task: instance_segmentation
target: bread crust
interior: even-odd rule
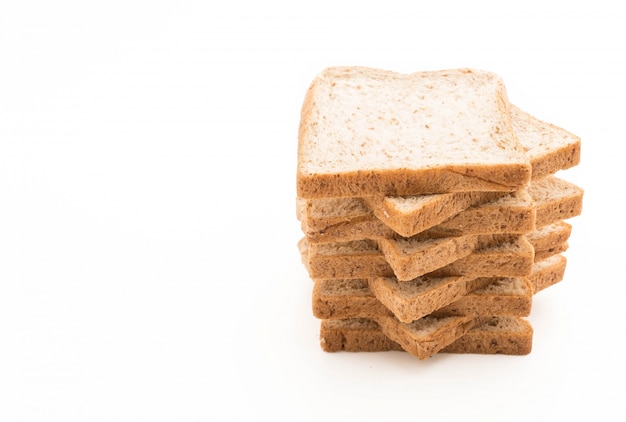
[[[500,277],[469,279],[465,282],[466,294],[458,296],[456,291],[435,288],[423,294],[419,298],[432,302],[430,314],[438,316],[454,316],[503,315],[528,316],[532,305],[532,295],[563,280],[566,261],[563,255],[556,255],[535,264],[531,275],[523,278],[506,278]],[[312,298],[313,315],[321,320],[356,318],[370,318],[394,315],[407,322],[423,317],[425,308],[415,309],[411,317],[405,308],[397,312],[402,306],[399,302],[404,301],[407,308],[411,301],[419,300],[414,296],[408,295],[392,298],[397,303],[393,306],[389,306],[391,301],[387,301],[387,305],[383,304],[381,291],[375,287],[373,279],[347,279],[343,280],[317,280],[314,286]],[[510,283],[523,283],[524,288],[503,290],[500,286],[508,281]]]
[[[449,166],[445,168],[413,169],[404,169],[377,171],[373,170],[369,171],[361,170],[336,174],[297,174],[297,196],[308,199],[340,197],[360,197],[381,195],[396,196],[475,191],[497,191],[512,192],[523,188],[530,179],[531,169],[530,164],[511,165],[504,171],[494,171],[482,165]]]
[[[533,329],[525,319],[519,318],[498,318],[492,317],[484,321],[450,344],[439,351],[439,353],[527,355],[532,351],[532,345]],[[404,351],[400,345],[384,335],[379,326],[375,322],[365,319],[350,319],[338,321],[321,321],[320,328],[320,342],[322,349],[328,352],[369,352]],[[490,329],[485,329],[484,324],[497,323],[502,320],[502,328]]]
[[[408,324],[399,322],[395,317],[379,316],[373,319],[380,327],[381,331],[388,337],[399,344],[406,351],[421,360],[431,357],[445,347],[449,345],[462,336],[479,323],[480,317],[473,318],[461,316],[439,317],[426,317]],[[428,326],[428,333],[422,333],[421,326],[424,325]]]
[[[503,242],[489,246],[481,246],[466,256],[433,271],[427,274],[434,276],[457,276],[480,277],[503,276],[508,277],[525,276],[532,273],[532,266],[535,260],[534,256],[535,252],[531,243],[524,236],[516,236],[514,240]],[[395,271],[375,245],[370,245],[368,250],[356,250],[352,248],[353,241],[339,244],[345,250],[340,253],[319,253],[318,247],[323,245],[313,244],[301,249],[302,259],[312,279],[340,279],[381,277],[396,276]],[[306,244],[306,239],[302,239],[301,243]],[[425,275],[417,274],[413,278]]]
[[[430,224],[436,220],[426,223],[428,216],[424,216],[424,221],[420,225],[428,228],[411,236],[419,235],[424,238],[431,237],[456,236],[493,233],[508,233],[517,234],[530,233],[536,228],[541,228],[580,215],[582,211],[584,191],[580,187],[554,176],[550,176],[544,179],[533,181],[527,189],[528,193],[521,191],[508,194],[490,202],[469,207],[443,222],[434,226]],[[396,230],[398,226],[391,227],[371,212],[366,210],[365,204],[359,200],[363,207],[356,217],[336,215],[332,219],[314,218],[304,210],[301,217],[301,223],[303,231],[311,243],[321,243],[368,239],[392,238],[398,235],[405,236]],[[503,201],[514,195],[524,199],[513,205],[508,205]],[[308,204],[317,204],[316,200],[310,200]],[[340,208],[342,199],[335,201]],[[325,222],[338,223],[325,226]],[[311,223],[317,230],[309,228]],[[353,201],[353,199],[345,199],[342,201]]]
[[[581,214],[583,205],[584,190],[578,186],[574,184],[554,176],[550,176],[530,185],[529,191],[534,201],[538,204],[536,212],[536,226],[539,228],[551,224],[555,222],[572,218]]]
[[[440,225],[469,208],[490,202],[508,194],[499,192],[459,192],[448,194],[441,194],[429,196],[424,200],[425,196],[416,197],[422,199],[423,205],[418,207],[404,206],[402,210],[398,210],[399,202],[410,203],[412,197],[405,199],[401,197],[366,197],[362,199],[376,217],[386,225],[402,236],[409,237],[435,226]]]

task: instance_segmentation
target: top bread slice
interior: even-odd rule
[[[382,195],[407,195],[467,191],[515,191],[527,184],[531,176],[531,165],[513,130],[504,82],[495,74],[481,70],[457,69],[404,74],[362,67],[333,67],[325,70],[311,84],[302,107],[298,144],[297,197],[308,198],[358,197]]]

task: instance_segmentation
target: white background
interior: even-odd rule
[[[0,421],[37,421],[380,420],[569,420],[625,420],[623,354],[625,275],[623,269],[624,158],[620,146],[624,139],[625,14],[615,1],[564,2],[381,2],[375,6],[363,2],[127,1],[1,1],[0,14]],[[312,284],[300,262],[296,244],[301,235],[295,212],[296,146],[300,107],[307,87],[318,72],[331,65],[363,65],[405,72],[471,66],[497,72],[506,82],[510,100],[535,116],[566,128],[583,139],[582,164],[559,175],[585,188],[584,214],[570,221],[573,226],[565,281],[537,295],[530,320],[535,330],[533,352],[525,357],[458,355],[439,355],[422,362],[402,352],[359,354],[321,352],[310,303]]]

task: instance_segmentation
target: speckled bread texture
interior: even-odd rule
[[[468,317],[457,317],[453,316],[439,317],[429,316],[410,323],[401,323],[393,317],[381,316],[373,319],[378,325],[384,335],[400,345],[402,349],[422,360],[426,359],[442,351],[464,353],[470,349],[470,345],[474,345],[476,353],[507,354],[529,354],[532,348],[532,328],[528,322],[518,317],[502,317],[490,316]],[[507,336],[506,340],[499,342],[500,336],[504,332],[518,334]],[[473,332],[474,337],[463,339],[472,329],[477,329]]]
[[[324,244],[309,244],[304,237],[299,243],[302,260],[312,279],[365,278],[395,276],[394,272],[382,253],[373,241],[358,241]],[[497,243],[487,244],[483,241],[477,249],[467,256],[438,269],[428,274],[440,276],[467,276],[472,277],[495,276],[524,276],[531,273],[534,260],[534,249],[531,243],[523,236],[514,236],[505,241],[502,237]],[[418,274],[414,278],[425,274]]]
[[[443,267],[469,255],[478,248],[478,236],[454,236],[431,239],[394,238],[390,239],[378,239],[378,246],[399,280],[410,280]]]
[[[442,223],[460,213],[468,208],[494,200],[505,194],[501,192],[455,192],[457,193],[437,194],[413,196],[374,196],[361,198],[378,219],[402,236],[409,237]]]
[[[338,199],[303,200],[305,205],[300,207],[299,219],[301,223],[301,228],[310,243],[323,243],[382,238],[394,236],[398,234],[379,219],[367,208],[362,200],[358,198],[342,198]],[[360,205],[364,211],[363,213],[350,212],[351,217],[341,217],[342,209],[353,210]],[[330,223],[331,218],[324,217],[319,211],[326,208],[332,208],[332,220],[341,220]]]
[[[532,288],[530,278],[485,277],[456,280],[452,277],[437,278],[428,276],[425,283],[421,278],[407,283],[398,283],[394,278],[377,278],[369,280],[368,285],[374,295],[400,322],[410,322],[428,315],[438,316],[457,315],[471,316],[486,315],[506,315],[529,316],[532,302]],[[432,280],[436,286],[422,285]]]
[[[493,317],[484,319],[482,323],[476,326],[451,344],[441,349],[439,353],[490,354],[525,355],[530,353],[532,349],[532,343],[533,329],[525,319],[513,317]],[[356,352],[404,351],[400,345],[384,335],[377,323],[371,320],[355,318],[346,320],[327,320],[321,322],[320,335],[320,342],[322,349],[328,352],[337,352],[341,351]]]
[[[371,318],[381,315],[398,315],[397,309],[404,306],[400,313],[406,313],[411,308],[412,303],[422,298],[440,306],[434,311],[435,315],[465,315],[469,316],[486,315],[505,315],[528,316],[532,303],[531,295],[563,280],[566,258],[558,255],[535,264],[531,275],[523,278],[507,278],[501,277],[485,278],[472,283],[473,285],[464,296],[457,297],[456,292],[435,288],[429,291],[429,286],[417,286],[413,289],[398,289],[392,303],[383,304],[370,287],[374,281],[366,279],[320,280],[315,282],[312,298],[313,315],[319,319],[343,319],[356,317]],[[420,307],[412,317],[402,319],[409,320],[421,318],[423,312]],[[382,288],[394,289],[395,285],[391,284]]]
[[[535,294],[562,281],[564,277],[567,261],[566,257],[561,254],[556,254],[539,261],[534,264],[533,271],[537,276],[530,279],[533,290],[533,294]]]
[[[308,200],[297,198],[298,219],[304,224],[303,229],[305,233],[310,231],[323,230],[334,225],[339,225],[345,223],[355,222],[364,219],[370,219],[375,218],[373,214],[361,198],[329,198],[313,200]]]
[[[410,322],[432,313],[470,294],[474,291],[490,284],[494,280],[490,278],[448,277],[421,277],[405,283],[399,283],[394,277],[379,278],[370,279],[368,285],[374,296],[402,322]],[[467,315],[462,312],[456,315]]]
[[[467,257],[428,274],[434,276],[468,276],[472,277],[491,276],[524,276],[535,262],[567,249],[567,237],[569,233],[566,225],[564,230],[543,230],[534,234],[532,240],[516,238],[514,244],[494,245],[484,245],[483,249],[472,253]],[[395,276],[394,272],[373,241],[358,241],[335,244],[314,244],[312,252],[305,238],[301,240],[299,244],[303,263],[309,272],[310,277],[314,279],[335,279],[389,277]],[[490,268],[485,265],[498,264],[496,267]],[[507,257],[512,257],[511,262],[507,262]],[[485,261],[481,268],[481,258]],[[554,242],[560,238],[562,243]],[[506,273],[497,273],[506,269]]]
[[[391,311],[379,301],[369,288],[369,283],[367,279],[339,279],[335,280],[317,280],[314,285],[312,297],[312,305],[313,315],[317,318],[323,320],[334,319],[343,319],[359,317],[364,318],[370,318],[380,315],[392,315]]]
[[[430,235],[437,233],[450,235],[475,234],[498,234],[502,233],[515,234],[525,234],[535,230],[536,210],[535,202],[528,192],[524,189],[484,203],[470,207],[429,230]]]
[[[527,236],[527,238],[532,245],[535,252],[535,262],[541,261],[548,257],[565,252],[569,247],[568,240],[571,234],[572,226],[563,221],[543,226]]]
[[[402,322],[411,322],[429,314],[455,301],[460,299],[479,287],[483,287],[490,283],[492,279],[486,278],[446,277],[431,277],[425,276],[403,283],[392,277],[376,278],[368,280],[368,286],[374,296]]]
[[[512,124],[519,141],[532,165],[532,180],[539,180],[555,173],[560,170],[564,170],[578,165],[580,161],[581,149],[581,139],[577,136],[562,128],[539,119],[511,104],[510,109]]]
[[[526,185],[531,177],[531,165],[513,130],[504,82],[495,74],[481,70],[457,69],[404,74],[361,67],[333,67],[325,70],[316,77],[309,88],[302,107],[298,139],[297,196],[303,198],[359,197],[381,195],[407,195],[467,191],[515,191]]]
[[[400,345],[383,334],[377,323],[371,320],[363,318],[351,318],[340,320],[322,320],[320,326],[320,345],[323,350],[327,352],[337,352],[341,351],[352,352],[371,352],[394,351],[404,351]]]
[[[487,276],[503,275],[505,276],[530,275],[534,258],[534,249],[524,235],[478,235],[476,236],[461,236],[427,240],[397,239],[380,239],[377,244],[399,281],[406,281],[439,270],[451,275],[473,275],[480,271]]]
[[[420,238],[493,233],[522,233],[580,215],[582,208],[584,191],[574,184],[553,176],[531,182],[526,192],[522,190],[508,194],[487,203],[471,207],[442,223],[419,233]],[[301,217],[303,230],[310,242],[335,242],[364,239],[390,238],[399,235],[396,231],[387,226],[383,221],[374,216],[360,199],[349,198],[334,200],[330,204],[323,200],[314,200],[309,202],[316,208],[315,218],[311,212],[306,216],[305,208],[301,207]],[[325,219],[322,210],[332,208],[333,219],[338,220],[342,214],[350,215],[337,224],[325,225],[322,221],[328,222],[331,218]],[[319,228],[323,226],[322,230],[317,231],[308,229],[309,223]],[[355,209],[359,210],[356,217]]]
[[[365,278],[375,276],[393,276],[393,271],[378,248],[374,241],[364,240],[337,243],[309,244],[305,237],[299,241],[299,247],[303,262],[312,279],[328,279]]]
[[[572,232],[572,225],[564,221],[558,221],[553,223],[545,225],[535,230],[531,233],[527,235],[527,238],[532,245],[535,251],[545,251],[567,242]]]
[[[431,272],[431,275],[446,276],[458,275],[491,277],[496,276],[513,277],[531,275],[534,261],[534,250],[532,246],[525,236],[514,236],[506,240],[500,240],[489,243],[483,243],[478,246],[474,252],[465,257],[451,263],[441,268]]]
[[[528,321],[518,317],[495,316],[493,317],[483,317],[468,333],[444,348],[439,352],[446,353],[500,354],[509,355],[526,355],[532,352],[532,345],[533,331],[532,327]]]
[[[553,176],[550,176],[546,178],[531,184],[529,188],[529,193],[535,202],[541,204],[536,211],[536,225],[539,227],[580,215],[582,211],[582,207],[584,190],[574,184]]]
[[[547,280],[548,276],[543,274],[552,268],[548,266],[527,277],[499,277],[483,278],[479,280],[490,280],[487,284],[474,290],[455,301],[432,312],[434,316],[451,315],[484,316],[529,316],[532,308],[533,280],[540,279]],[[554,274],[555,279],[559,274]]]
[[[499,194],[498,198],[464,210],[440,224],[433,226],[429,223],[425,224],[428,228],[409,237],[418,235],[422,238],[479,234],[508,233],[527,233],[533,230],[535,226],[535,203],[525,189],[517,192],[505,194]],[[319,218],[314,218],[311,213],[307,213],[303,206],[300,218],[302,229],[310,241],[314,243],[369,239],[388,238],[403,234],[390,227],[371,212],[364,212],[356,216],[351,212],[352,217],[348,217],[335,224],[325,225],[321,221],[330,221],[317,213]],[[344,203],[340,200],[312,200],[308,202],[318,210],[325,204],[328,208],[333,207],[333,217],[338,216],[344,207],[349,212],[354,210],[356,202],[360,199],[346,198]],[[311,230],[311,226],[319,228]]]
[[[428,358],[437,353],[443,348],[449,345],[462,336],[480,322],[481,317],[449,316],[440,317],[428,316],[409,323],[402,323],[392,316],[378,316],[372,319],[380,326],[381,330],[387,337],[401,345],[403,349],[421,360]]]
[[[541,261],[548,257],[565,252],[569,249],[569,242],[563,242],[563,243],[555,246],[551,248],[544,250],[535,252],[535,262]]]

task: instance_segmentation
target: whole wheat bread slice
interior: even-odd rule
[[[483,235],[469,236],[446,237],[437,239],[379,239],[377,243],[386,260],[389,264],[398,280],[405,281],[442,269],[448,270],[450,274],[467,275],[472,274],[483,265],[485,271],[496,271],[484,275],[505,275],[509,276],[530,274],[531,269],[534,258],[534,249],[524,235]]]
[[[569,248],[568,242],[564,242],[560,244],[545,250],[535,252],[535,262],[541,261],[549,257],[566,252]]]
[[[297,198],[297,217],[303,225],[303,229],[304,233],[324,230],[330,227],[344,223],[357,222],[363,219],[370,219],[375,217],[361,198],[331,198],[310,200],[306,200],[302,198]]]
[[[536,230],[531,234],[527,235],[528,240],[532,243],[535,250],[535,262],[542,261],[547,258],[565,252],[569,247],[568,240],[572,231],[572,227],[569,223],[562,221],[546,225]]]
[[[536,224],[536,209],[542,204],[537,204],[529,193],[524,189],[481,204],[470,207],[438,225],[431,228],[421,233],[432,236],[436,233],[442,235],[487,234],[524,234],[534,231]]]
[[[340,243],[324,244],[309,244],[304,237],[299,243],[302,261],[312,279],[370,278],[379,276],[383,277],[396,275],[375,242],[366,240]],[[466,256],[428,274],[442,276],[467,276],[471,277],[494,276],[525,276],[531,273],[534,260],[534,248],[526,238],[516,236],[508,241],[489,245],[484,244],[479,248]]]
[[[455,293],[433,291],[428,295],[418,292],[427,302],[435,300],[443,305],[428,313],[423,315],[425,307],[418,303],[419,309],[409,309],[418,299],[413,293],[404,291],[391,304],[385,304],[372,292],[373,280],[360,279],[346,280],[321,280],[315,284],[313,295],[313,315],[319,319],[341,319],[357,317],[370,318],[382,315],[410,315],[401,322],[410,322],[427,315],[444,316],[511,315],[520,316],[528,316],[531,310],[534,279],[556,284],[558,275],[556,263],[551,266],[545,266],[536,274],[526,278],[487,278],[477,279],[475,284],[482,287],[457,297]],[[437,293],[441,294],[441,298],[434,298]],[[406,303],[406,308],[402,310],[403,302]]]
[[[545,251],[567,242],[572,232],[572,225],[564,221],[557,221],[543,226],[535,230],[531,233],[527,235],[527,239],[531,242],[535,251]]]
[[[501,276],[507,277],[526,276],[531,274],[535,251],[530,242],[523,236],[510,236],[503,239],[495,236],[491,242],[481,235],[482,240],[474,252],[445,266],[431,272],[433,276],[451,275],[480,276],[486,277]]]
[[[436,317],[431,315],[409,323],[402,323],[392,316],[378,316],[373,318],[385,335],[399,344],[403,349],[421,360],[431,357],[445,347],[449,345],[465,334],[475,326],[481,323],[481,317],[451,316]]]
[[[556,254],[535,263],[533,267],[533,273],[537,275],[537,276],[530,279],[533,290],[533,295],[563,280],[564,274],[566,267],[567,261],[566,257],[561,254]]]
[[[466,235],[468,236],[452,236],[430,239],[383,238],[378,240],[378,247],[393,270],[396,277],[401,281],[410,280],[443,267],[469,255],[477,249],[479,244],[479,236]]]
[[[477,316],[481,315],[500,316],[515,316],[524,317],[529,316],[532,308],[533,285],[538,279],[548,282],[557,283],[559,274],[552,271],[552,266],[545,266],[527,277],[502,277],[480,278],[484,280],[489,280],[487,284],[477,288],[455,301],[432,312],[431,315],[439,316],[448,315],[460,315]],[[560,273],[561,279],[564,274]]]
[[[533,294],[559,282],[563,279],[566,261],[563,256],[558,255],[534,264],[532,275],[521,278],[507,278],[497,277],[480,280],[464,295],[457,297],[456,292],[448,292],[437,287],[426,291],[427,286],[417,286],[413,288],[395,290],[396,297],[392,299],[394,303],[383,304],[370,288],[372,279],[319,280],[315,282],[312,297],[313,316],[320,319],[372,318],[381,315],[392,315],[407,314],[415,301],[421,300],[431,302],[434,314],[439,316],[462,315],[474,316],[481,315],[504,315],[527,316],[530,311]],[[424,308],[420,306],[414,315],[421,319]],[[388,289],[393,290],[396,286],[390,285]],[[415,317],[403,318],[410,321]]]
[[[582,209],[584,190],[575,184],[554,176],[550,176],[535,182],[531,183],[528,189],[529,193],[535,202],[541,205],[536,208],[536,226],[539,228],[555,222],[572,218],[581,214]]]
[[[368,286],[373,295],[401,322],[411,322],[427,315],[441,316],[454,315],[472,316],[477,315],[496,315],[503,314],[508,315],[527,316],[530,312],[532,301],[532,286],[530,280],[532,275],[526,278],[485,277],[457,280],[453,277],[433,277],[421,278],[405,283],[399,283],[393,278],[376,278],[368,280]]]
[[[324,320],[320,322],[320,345],[323,350],[327,352],[337,352],[341,351],[352,352],[371,352],[394,351],[404,351],[400,345],[383,334],[378,324],[372,320],[364,318],[348,318],[350,319]]]
[[[500,317],[483,318],[482,324],[477,325],[451,344],[441,349],[439,353],[491,354],[524,355],[531,353],[533,332],[531,325],[525,319],[514,317]],[[320,343],[323,350],[329,352],[345,351],[350,352],[365,352],[404,351],[400,345],[384,335],[377,323],[369,319],[355,318],[340,320],[327,320],[321,321],[320,334]]]
[[[336,279],[365,278],[377,276],[393,276],[393,271],[378,248],[375,241],[368,240],[362,240],[346,242],[314,244],[310,244],[306,238],[302,238],[298,244],[299,249],[303,263],[312,279]]]
[[[454,342],[440,350],[440,353],[462,353],[485,354],[526,355],[532,351],[532,345],[533,331],[532,327],[528,321],[522,318],[509,316],[495,316],[491,317],[483,317],[477,325],[465,335],[461,337]]]
[[[381,195],[410,195],[465,191],[515,191],[526,185],[531,177],[531,165],[513,130],[505,85],[497,75],[480,70],[458,69],[403,74],[361,67],[333,67],[325,70],[316,77],[309,88],[302,107],[298,139],[297,196],[303,198],[359,197]]]
[[[461,235],[495,233],[520,233],[532,231],[531,225],[540,227],[580,215],[582,208],[584,190],[574,184],[553,176],[531,182],[527,194],[522,191],[513,193],[492,201],[465,210],[445,222],[419,233],[420,237],[441,237],[447,235]],[[312,206],[317,210],[315,214],[306,212],[306,207],[300,207],[303,231],[311,243],[330,242],[397,237],[397,233],[370,212],[361,199],[338,199],[332,201],[332,205],[322,206],[323,200]],[[346,210],[346,217],[337,224],[324,225],[331,219],[323,217],[325,210],[332,209],[333,220],[337,221]],[[309,223],[319,228],[316,230],[309,229]],[[357,216],[349,211],[359,209]]]
[[[379,220],[395,232],[403,236],[408,237],[415,235],[431,227],[438,225],[455,216],[468,208],[494,200],[503,196],[503,192],[456,192],[450,193],[410,196],[373,196],[361,198],[365,204]]]
[[[497,199],[466,209],[455,216],[437,225],[418,233],[421,238],[496,233],[527,233],[533,230],[535,226],[535,204],[532,198],[526,191],[522,191],[501,195]],[[397,232],[367,210],[363,201],[356,199],[308,201],[317,204],[310,207],[316,211],[307,212],[304,207],[300,208],[301,212],[300,218],[302,229],[312,243],[331,242],[366,239],[388,238],[398,236]],[[320,211],[322,203],[333,209],[332,220],[338,221],[343,208],[354,210],[359,200],[362,205],[361,212],[357,215],[353,212],[347,217],[333,224],[324,225],[332,219],[324,217]],[[313,230],[310,225],[318,228]]]

